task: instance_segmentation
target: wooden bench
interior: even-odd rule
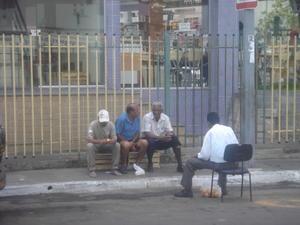
[[[106,153],[97,153],[96,156],[96,169],[99,170],[107,170],[111,169],[112,165],[112,154]],[[156,168],[160,168],[160,152],[155,152],[153,156],[153,167]],[[130,152],[128,161],[129,165],[134,163],[136,159],[137,155],[137,152]],[[144,159],[142,163],[144,165],[146,165],[146,161],[148,161]]]

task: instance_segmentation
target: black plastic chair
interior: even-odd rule
[[[241,197],[243,196],[244,174],[248,174],[249,176],[250,201],[252,201],[252,191],[251,174],[247,167],[246,169],[244,166],[244,162],[248,161],[252,158],[253,152],[253,150],[252,145],[248,144],[231,144],[226,146],[224,154],[224,160],[228,162],[235,163],[241,163],[241,165],[236,168],[232,169],[218,169],[217,162],[212,172],[211,185],[211,191],[210,195],[212,196],[213,184],[214,173],[216,172],[220,174],[219,175],[223,174],[224,175],[240,175],[242,176],[241,187]],[[221,196],[221,200],[223,203],[223,198],[224,194],[222,190]]]

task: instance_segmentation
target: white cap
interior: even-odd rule
[[[98,118],[100,123],[105,122],[109,122],[109,115],[108,111],[104,110],[100,110],[98,114]]]

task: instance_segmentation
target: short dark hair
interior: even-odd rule
[[[126,109],[126,113],[128,114],[133,111],[135,110],[135,108],[136,104],[132,103],[131,103],[127,105]]]
[[[217,112],[209,112],[207,115],[207,121],[213,125],[219,123],[220,121],[219,116]]]

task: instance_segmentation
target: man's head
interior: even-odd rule
[[[126,108],[126,112],[129,117],[133,119],[137,118],[139,115],[139,107],[138,105],[134,103],[129,103],[131,104],[128,104]]]
[[[209,127],[215,126],[214,125],[219,123],[220,122],[219,118],[218,113],[214,112],[209,112],[207,115],[207,120],[209,124]]]
[[[157,122],[160,118],[160,116],[163,110],[162,103],[160,102],[153,102],[152,105],[152,112],[154,116],[155,120],[157,120]]]
[[[102,110],[99,111],[98,115],[98,119],[101,125],[106,125],[109,121],[109,114],[107,110],[102,109]]]

